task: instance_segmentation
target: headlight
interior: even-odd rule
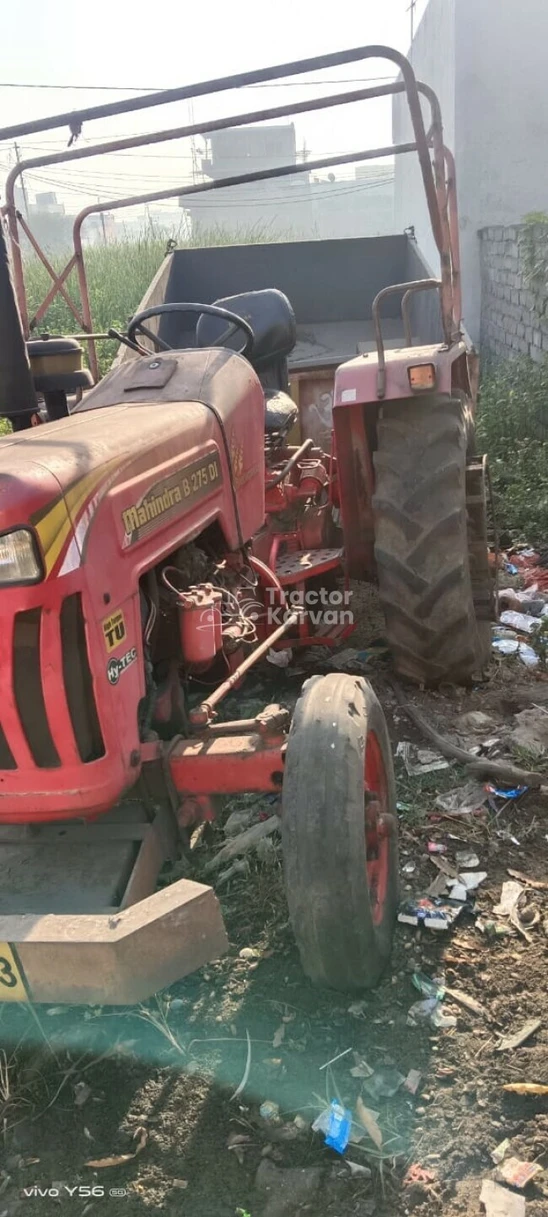
[[[29,530],[22,528],[0,536],[0,585],[11,584],[33,583],[41,580],[43,574],[42,565],[33,534]]]

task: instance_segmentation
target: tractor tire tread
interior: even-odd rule
[[[467,529],[466,483],[468,424],[466,403],[461,398],[438,395],[388,403],[383,408],[377,425],[378,447],[374,455],[377,488],[372,502],[375,520],[375,548],[380,594],[385,614],[387,635],[398,673],[418,683],[435,684],[442,680],[469,681],[481,666],[481,652],[472,588]]]
[[[373,924],[366,870],[364,779],[365,741],[368,729],[374,731],[382,753],[387,780],[389,810],[395,814],[395,786],[390,742],[382,709],[370,685],[362,678],[338,674],[308,679],[296,707],[288,742],[282,797],[282,838],[286,889],[290,918],[305,972],[315,983],[342,990],[360,990],[376,984],[389,958],[398,902],[398,864],[396,836],[391,843],[389,879],[384,918],[378,927]]]

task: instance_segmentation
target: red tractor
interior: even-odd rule
[[[470,440],[467,352],[453,317],[451,253],[444,272],[446,342],[415,348],[362,353],[334,371],[333,444],[328,453],[309,436],[292,443],[299,411],[288,393],[291,357],[299,336],[292,305],[277,284],[197,304],[181,299],[152,304],[134,316],[121,340],[126,354],[96,386],[81,394],[87,374],[78,368],[78,344],[65,339],[28,343],[32,381],[3,264],[5,366],[11,387],[0,405],[15,430],[0,441],[0,843],[9,863],[0,912],[0,997],[15,1000],[118,1003],[139,1000],[217,955],[227,943],[213,890],[185,879],[156,891],[161,865],[179,854],[188,826],[215,816],[218,797],[246,791],[281,794],[284,864],[291,921],[306,973],[317,983],[356,990],[376,983],[389,957],[398,896],[397,818],[391,750],[382,708],[366,680],[344,675],[315,676],[306,683],[292,719],[281,706],[269,706],[252,720],[223,721],[217,708],[257,661],[281,648],[336,642],[349,627],[311,628],[301,598],[372,558],[373,540],[387,626],[400,672],[421,679],[470,676],[483,658],[473,598],[485,592],[484,498],[467,463]],[[399,285],[405,315],[411,293],[433,285],[425,280]],[[402,60],[413,100],[418,88],[407,61]],[[372,304],[376,327],[386,288]],[[81,399],[67,407],[63,395],[77,390]],[[445,205],[437,212],[443,236]]]

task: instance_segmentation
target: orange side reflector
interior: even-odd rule
[[[408,368],[409,383],[412,390],[430,390],[434,388],[436,380],[435,367],[432,363],[413,366]]]

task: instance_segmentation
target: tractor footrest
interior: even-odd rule
[[[343,554],[343,548],[324,548],[304,551],[296,551],[284,554],[278,558],[276,566],[276,574],[282,586],[293,584],[342,566]]]

